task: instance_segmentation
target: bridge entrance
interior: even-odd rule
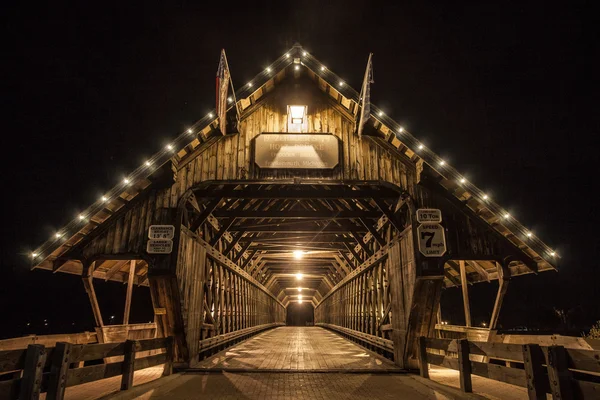
[[[300,47],[294,47],[232,97],[230,109],[219,114],[209,113],[146,162],[31,254],[34,268],[81,275],[97,323],[96,340],[101,343],[159,337],[174,337],[174,367],[191,369],[215,360],[251,337],[257,347],[239,352],[274,351],[271,362],[285,357],[266,338],[302,353],[307,365],[323,367],[310,357],[330,350],[323,341],[346,340],[341,348],[357,345],[369,353],[347,353],[403,368],[417,368],[417,338],[439,336],[491,340],[510,279],[520,275],[555,269],[556,254],[491,199],[374,105],[358,131],[356,121],[361,108],[357,93]],[[94,279],[128,284],[123,325],[104,320],[94,289]],[[482,329],[471,326],[468,285],[495,280],[500,283],[488,326]],[[440,294],[444,288],[462,287],[466,327],[445,326],[440,316]],[[150,286],[154,321],[147,324],[130,324],[128,316],[135,285]],[[313,327],[283,328],[300,305],[314,307]],[[244,355],[227,359],[231,363],[257,364]],[[149,232],[159,224],[165,236],[149,237]],[[438,216],[428,226],[421,216]]]

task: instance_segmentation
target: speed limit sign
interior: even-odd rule
[[[426,257],[440,257],[446,253],[446,243],[444,229],[440,224],[434,223],[429,224],[422,224],[417,229],[419,251]]]

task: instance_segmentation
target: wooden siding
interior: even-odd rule
[[[115,215],[104,230],[96,233],[96,237],[85,245],[84,256],[131,254],[144,255],[148,228],[151,224],[172,223],[175,213],[171,209],[176,209],[182,196],[190,188],[204,181],[215,180],[248,180],[253,179],[272,180],[297,178],[331,180],[377,180],[391,183],[413,194],[416,180],[415,165],[407,158],[367,137],[359,141],[354,131],[354,125],[350,115],[311,84],[303,86],[300,94],[294,91],[295,86],[283,84],[251,107],[240,123],[240,132],[220,137],[205,143],[188,159],[184,158],[173,164],[175,180],[172,186],[162,189],[148,189],[140,195],[124,210]],[[255,167],[252,155],[253,140],[262,132],[287,132],[287,103],[299,97],[308,103],[308,133],[331,133],[340,139],[340,165],[332,170],[298,170],[286,169],[268,170]]]
[[[184,331],[190,357],[192,362],[198,353],[204,313],[203,307],[204,301],[204,282],[207,275],[207,261],[206,250],[203,246],[184,230],[182,230],[179,243],[179,255],[177,263],[176,272],[180,295],[181,313],[184,326]]]

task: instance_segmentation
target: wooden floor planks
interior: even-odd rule
[[[196,367],[200,369],[251,370],[383,370],[396,370],[397,368],[391,361],[366,350],[352,342],[328,330],[317,327],[279,327],[266,332],[214,355],[199,363]]]

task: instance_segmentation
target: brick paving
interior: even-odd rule
[[[107,398],[113,400],[138,399],[179,399],[183,400],[200,398],[213,399],[247,399],[251,400],[274,399],[308,399],[325,400],[348,399],[439,399],[478,398],[472,395],[464,395],[455,389],[445,387],[409,374],[324,373],[304,372],[254,373],[192,373],[178,374],[116,394]]]
[[[431,380],[422,379],[418,375],[402,373],[389,360],[370,352],[330,331],[316,327],[281,327],[263,333],[219,353],[201,362],[198,369],[162,378],[163,367],[159,366],[137,371],[134,378],[134,387],[128,391],[119,391],[121,376],[67,388],[65,399],[69,400],[92,399],[187,399],[198,398],[221,399],[437,399],[480,398],[511,400],[527,398],[527,391],[522,388],[479,377],[473,376],[474,394],[464,394],[459,390],[458,372],[440,367],[430,366]]]
[[[204,360],[194,367],[202,370],[211,369],[235,371],[242,372],[246,370],[290,370],[323,371],[351,370],[374,371],[398,370],[394,363],[383,357],[367,350],[331,331],[318,327],[279,327],[260,334]]]

